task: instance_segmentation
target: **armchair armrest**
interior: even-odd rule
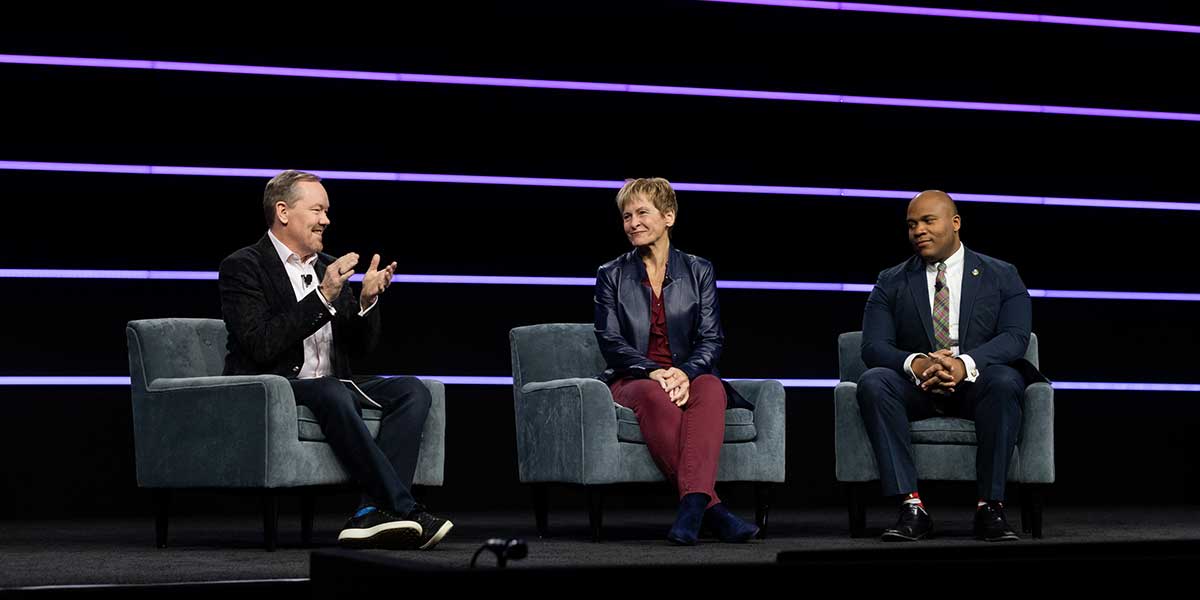
[[[755,443],[758,448],[757,454],[761,459],[757,467],[756,480],[783,482],[786,476],[786,393],[782,384],[775,380],[745,380],[728,382],[734,389],[754,405],[753,416],[756,433]]]
[[[610,390],[602,381],[589,378],[569,378],[524,384],[516,396],[515,409],[519,476],[522,483],[552,481],[592,485],[620,481],[620,459],[616,414]]]
[[[291,388],[286,379],[273,375],[160,378],[150,382],[145,393],[134,395],[133,412],[136,467],[139,485],[147,487],[265,487],[267,483],[266,467],[273,452],[298,439],[297,412]]]
[[[878,479],[878,469],[857,401],[857,383],[841,381],[834,388],[834,407],[835,479],[840,482],[860,482]]]
[[[422,381],[430,392],[432,399],[430,410],[424,425],[414,483],[418,485],[433,486],[441,486],[444,482],[446,414],[445,399],[445,387],[442,382],[424,378]]]
[[[1055,478],[1054,429],[1054,409],[1053,390],[1050,384],[1043,382],[1027,385],[1023,406],[1021,434],[1018,443],[1018,453],[1020,464],[1020,480],[1024,483],[1053,483]]]

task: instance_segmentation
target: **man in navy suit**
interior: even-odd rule
[[[923,191],[912,199],[907,210],[908,236],[916,254],[902,263],[881,272],[864,310],[862,357],[868,369],[858,381],[857,399],[876,457],[884,495],[900,497],[899,520],[881,536],[886,541],[913,541],[929,536],[934,524],[919,495],[910,437],[909,422],[942,415],[974,420],[978,446],[976,461],[978,500],[974,524],[976,538],[991,541],[1016,540],[1017,536],[1008,525],[1004,510],[1006,476],[1021,424],[1021,403],[1026,385],[1043,378],[1024,358],[1031,334],[1031,301],[1014,265],[966,249],[959,239],[961,220],[954,201],[942,191]]]

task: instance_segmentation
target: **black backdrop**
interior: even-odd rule
[[[0,160],[379,171],[606,179],[659,175],[678,182],[735,183],[1178,201],[1192,201],[1197,123],[631,94],[80,68],[0,65],[4,113]],[[0,52],[671,85],[1193,112],[1200,111],[1191,83],[1200,35],[684,2],[566,8],[536,4],[459,7],[449,11],[211,13],[155,18],[131,15],[16,16],[4,24]],[[333,224],[326,239],[330,252],[380,252],[404,273],[586,276],[626,248],[610,190],[328,180]],[[261,179],[0,171],[5,200],[4,267],[214,270],[223,256],[261,236]],[[865,283],[906,256],[902,200],[683,192],[675,245],[714,260],[719,278]],[[1198,222],[1195,212],[963,203],[963,239],[970,248],[1016,263],[1030,288],[1199,292],[1190,237]],[[134,479],[127,387],[1,387],[3,515],[137,513],[145,506]],[[1107,502],[1111,488],[1135,488],[1147,502],[1196,501],[1200,394],[1058,391],[1056,502]],[[126,375],[123,325],[131,319],[173,316],[219,317],[215,282],[3,279],[6,341],[0,375]],[[586,287],[415,285],[394,286],[385,299],[385,342],[360,372],[508,376],[507,329],[529,323],[590,321],[592,292]],[[1194,303],[1034,299],[1035,321],[1046,375],[1061,381],[1196,382]],[[728,339],[722,371],[736,377],[836,378],[835,335],[860,328],[863,293],[723,290],[721,296]],[[429,496],[445,508],[521,506],[527,498],[516,483],[511,388],[450,386],[447,485]],[[801,507],[834,503],[830,389],[788,389],[788,481],[779,504]],[[1089,3],[1012,2],[1006,10],[1194,23],[1200,20],[1154,2],[1116,8]],[[197,510],[242,506],[236,501],[204,497]],[[664,494],[625,498],[625,502],[670,502]]]

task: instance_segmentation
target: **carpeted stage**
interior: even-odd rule
[[[715,586],[745,574],[760,582],[806,574],[807,580],[847,581],[863,589],[886,588],[888,576],[910,572],[969,575],[990,570],[1007,572],[1014,563],[1022,566],[1016,573],[1056,572],[1065,576],[1094,575],[1089,581],[1127,580],[1149,570],[1159,579],[1190,580],[1200,562],[1200,511],[1190,506],[1152,507],[1048,507],[1045,539],[991,545],[972,539],[970,508],[945,506],[936,509],[937,538],[913,544],[883,544],[874,536],[893,519],[887,507],[875,506],[868,513],[869,538],[851,539],[846,533],[845,511],[832,509],[774,510],[769,539],[733,546],[709,541],[692,548],[671,547],[662,539],[672,515],[669,511],[613,510],[605,513],[605,542],[590,543],[583,511],[562,510],[552,516],[552,538],[537,539],[531,514],[524,512],[452,513],[456,528],[440,546],[428,552],[338,551],[335,541],[342,517],[330,514],[318,515],[313,547],[301,547],[297,519],[281,516],[280,549],[270,554],[261,548],[260,521],[253,515],[220,518],[181,516],[173,519],[169,548],[155,549],[150,518],[0,522],[0,588],[11,594],[38,596],[157,593],[168,591],[193,597],[215,597],[236,590],[260,596],[305,596],[347,584],[359,588],[369,581],[386,588],[399,580],[444,591],[456,586],[497,585],[494,555],[484,552],[474,575],[466,570],[476,549],[488,538],[524,538],[528,543],[528,557],[508,565],[512,585],[541,581],[613,583],[613,579],[658,578],[713,576]],[[542,593],[562,596],[549,585],[534,587]],[[487,580],[477,578],[483,568],[493,572]],[[1010,511],[1017,527],[1020,513],[1014,506]]]

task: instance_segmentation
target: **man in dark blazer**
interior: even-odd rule
[[[1044,379],[1024,358],[1031,334],[1031,301],[1014,265],[965,249],[959,238],[961,219],[952,198],[940,191],[924,191],[913,198],[907,209],[908,236],[916,255],[880,274],[864,310],[862,357],[868,369],[858,381],[857,399],[878,465],[884,495],[900,497],[899,519],[882,537],[886,541],[913,541],[930,535],[933,521],[919,496],[908,422],[941,415],[974,420],[978,445],[976,464],[978,499],[973,529],[977,538],[992,541],[1017,540],[1007,522],[1004,509],[1006,476],[1021,424],[1021,404],[1026,384]]]
[[[312,409],[327,441],[345,469],[364,490],[362,504],[339,534],[339,542],[347,546],[399,549],[434,547],[453,526],[448,520],[429,514],[411,495],[422,431],[433,399],[427,389],[416,377],[358,379],[357,388],[383,408],[378,438],[373,439],[361,417],[361,403],[369,401],[342,380],[352,380],[351,354],[365,354],[375,347],[381,331],[378,298],[390,285],[396,262],[379,269],[380,257],[375,254],[365,272],[360,293],[355,294],[347,283],[360,259],[355,252],[336,258],[323,253],[323,235],[330,222],[328,197],[317,176],[297,171],[284,171],[267,183],[262,203],[268,231],[257,243],[234,252],[221,263],[219,277],[222,311],[228,334],[227,375],[276,374],[289,378],[297,404]]]

